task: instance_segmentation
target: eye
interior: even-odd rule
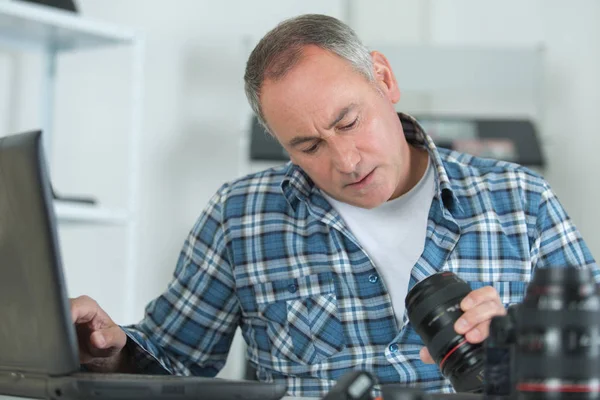
[[[351,129],[356,125],[358,121],[358,117],[356,117],[351,123],[340,127],[339,129],[344,131],[347,130]]]
[[[320,142],[315,142],[312,146],[306,149],[302,150],[302,152],[307,154],[311,154],[315,153],[318,149],[320,144]]]

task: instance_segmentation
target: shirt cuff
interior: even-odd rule
[[[126,347],[128,348],[135,370],[139,373],[157,375],[172,375],[173,373],[165,363],[159,359],[159,352],[157,347],[141,332],[131,327],[127,327],[121,326],[127,337]]]

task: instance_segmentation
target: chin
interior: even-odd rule
[[[371,203],[373,208],[377,207],[385,203],[390,200],[393,196],[393,190],[380,190],[375,193],[372,193],[369,200],[369,203]]]

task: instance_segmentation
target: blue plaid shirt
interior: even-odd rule
[[[396,322],[389,292],[394,286],[385,287],[377,268],[340,217],[305,173],[294,165],[289,164],[226,183],[210,201],[190,233],[181,252],[172,281],[164,293],[148,305],[145,318],[137,325],[125,328],[139,367],[148,372],[213,376],[223,367],[236,328],[240,326],[247,345],[247,357],[256,367],[259,380],[283,381],[292,395],[322,397],[345,372],[354,369],[371,371],[381,383],[402,383],[419,386],[430,391],[452,392],[452,388],[437,366],[421,363],[418,353],[423,344],[405,315],[401,325]],[[407,140],[428,150],[435,169],[436,190],[429,213],[424,251],[412,269],[409,287],[439,270],[452,271],[470,283],[473,289],[489,285],[495,287],[505,305],[521,301],[533,269],[538,267],[573,265],[591,267],[598,278],[598,269],[587,247],[547,183],[541,177],[525,168],[511,163],[480,158],[436,147],[412,117],[403,114],[401,118]]]

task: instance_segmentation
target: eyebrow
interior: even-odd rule
[[[350,111],[356,107],[356,103],[351,103],[351,104],[341,109],[340,111],[334,120],[326,129],[331,129],[343,119]],[[309,142],[318,139],[318,137],[312,136],[295,136],[289,143],[289,147],[295,147],[306,142]]]
[[[351,103],[351,104],[345,107],[341,110],[340,111],[335,119],[328,127],[328,130],[332,128],[344,118],[350,111],[356,107],[356,103]]]

